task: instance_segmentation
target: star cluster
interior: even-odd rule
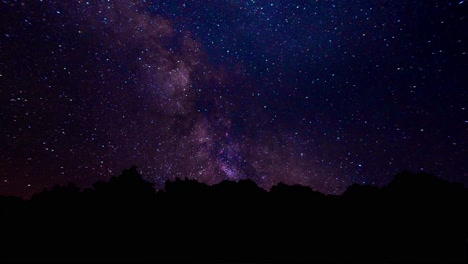
[[[266,189],[279,182],[306,185],[325,193],[339,193],[352,183],[383,185],[391,180],[396,172],[403,170],[429,171],[449,180],[467,183],[464,149],[467,136],[466,104],[467,70],[467,4],[463,1],[270,1],[258,0],[186,1],[129,0],[25,1],[3,0],[0,6],[0,193],[26,196],[50,186],[71,182],[86,186],[136,164],[147,179],[162,187],[165,181],[177,177],[195,179],[210,184],[225,180],[251,179]]]

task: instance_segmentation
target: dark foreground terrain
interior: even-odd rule
[[[467,210],[468,192],[462,185],[446,182],[428,174],[401,173],[397,175],[393,182],[382,189],[370,186],[352,186],[341,196],[327,196],[305,187],[279,184],[267,192],[257,187],[252,181],[226,182],[211,186],[188,180],[168,182],[164,191],[155,192],[151,184],[143,181],[135,167],[106,182],[97,182],[92,189],[81,191],[71,184],[40,193],[26,201],[12,197],[0,197],[0,262],[11,261],[149,261],[154,262],[165,261],[268,262],[358,261],[371,263],[380,262],[467,262]]]

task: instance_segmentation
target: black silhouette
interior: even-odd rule
[[[352,185],[342,196],[324,195],[302,186],[290,186],[280,183],[267,192],[249,180],[234,182],[227,181],[209,187],[194,180],[182,180],[168,181],[163,191],[154,191],[152,184],[143,180],[135,166],[106,182],[96,182],[91,189],[80,190],[76,185],[58,186],[35,195],[28,201],[13,197],[0,197],[1,240],[0,261],[54,261],[59,260],[92,261],[176,261],[193,262],[203,260],[222,262],[246,262],[267,261],[271,262],[356,261],[366,262],[421,261],[466,262],[467,258],[467,211],[468,191],[461,184],[445,182],[430,174],[405,172],[401,173],[387,186],[381,189],[374,186]]]

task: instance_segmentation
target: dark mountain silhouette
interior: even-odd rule
[[[390,184],[380,189],[374,186],[351,185],[341,196],[327,195],[313,191],[308,187],[296,185],[290,186],[280,183],[267,192],[250,180],[226,181],[210,186],[191,180],[168,181],[163,191],[154,191],[152,183],[144,181],[135,166],[107,182],[97,181],[92,188],[81,190],[73,184],[58,186],[35,195],[29,200],[0,196],[1,242],[0,261],[60,261],[64,260],[85,261],[176,261],[193,262],[203,260],[219,262],[249,262],[264,261],[271,262],[356,261],[367,262],[422,261],[467,262],[467,211],[468,191],[460,184],[447,182],[430,174],[405,172],[398,174]]]

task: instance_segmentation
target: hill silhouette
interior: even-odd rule
[[[447,182],[430,174],[405,172],[398,174],[389,185],[380,189],[374,186],[351,185],[341,196],[326,195],[298,185],[290,186],[280,183],[267,192],[248,179],[236,182],[226,181],[210,186],[191,180],[168,181],[163,191],[155,191],[152,184],[143,180],[135,166],[105,182],[96,182],[92,188],[81,190],[73,184],[58,186],[34,195],[29,201],[13,197],[0,197],[1,240],[0,261],[58,261],[63,260],[86,261],[179,261],[192,262],[203,260],[222,262],[244,262],[269,261],[273,262],[352,261],[371,262],[422,261],[467,262],[467,212],[468,191],[460,184]]]

